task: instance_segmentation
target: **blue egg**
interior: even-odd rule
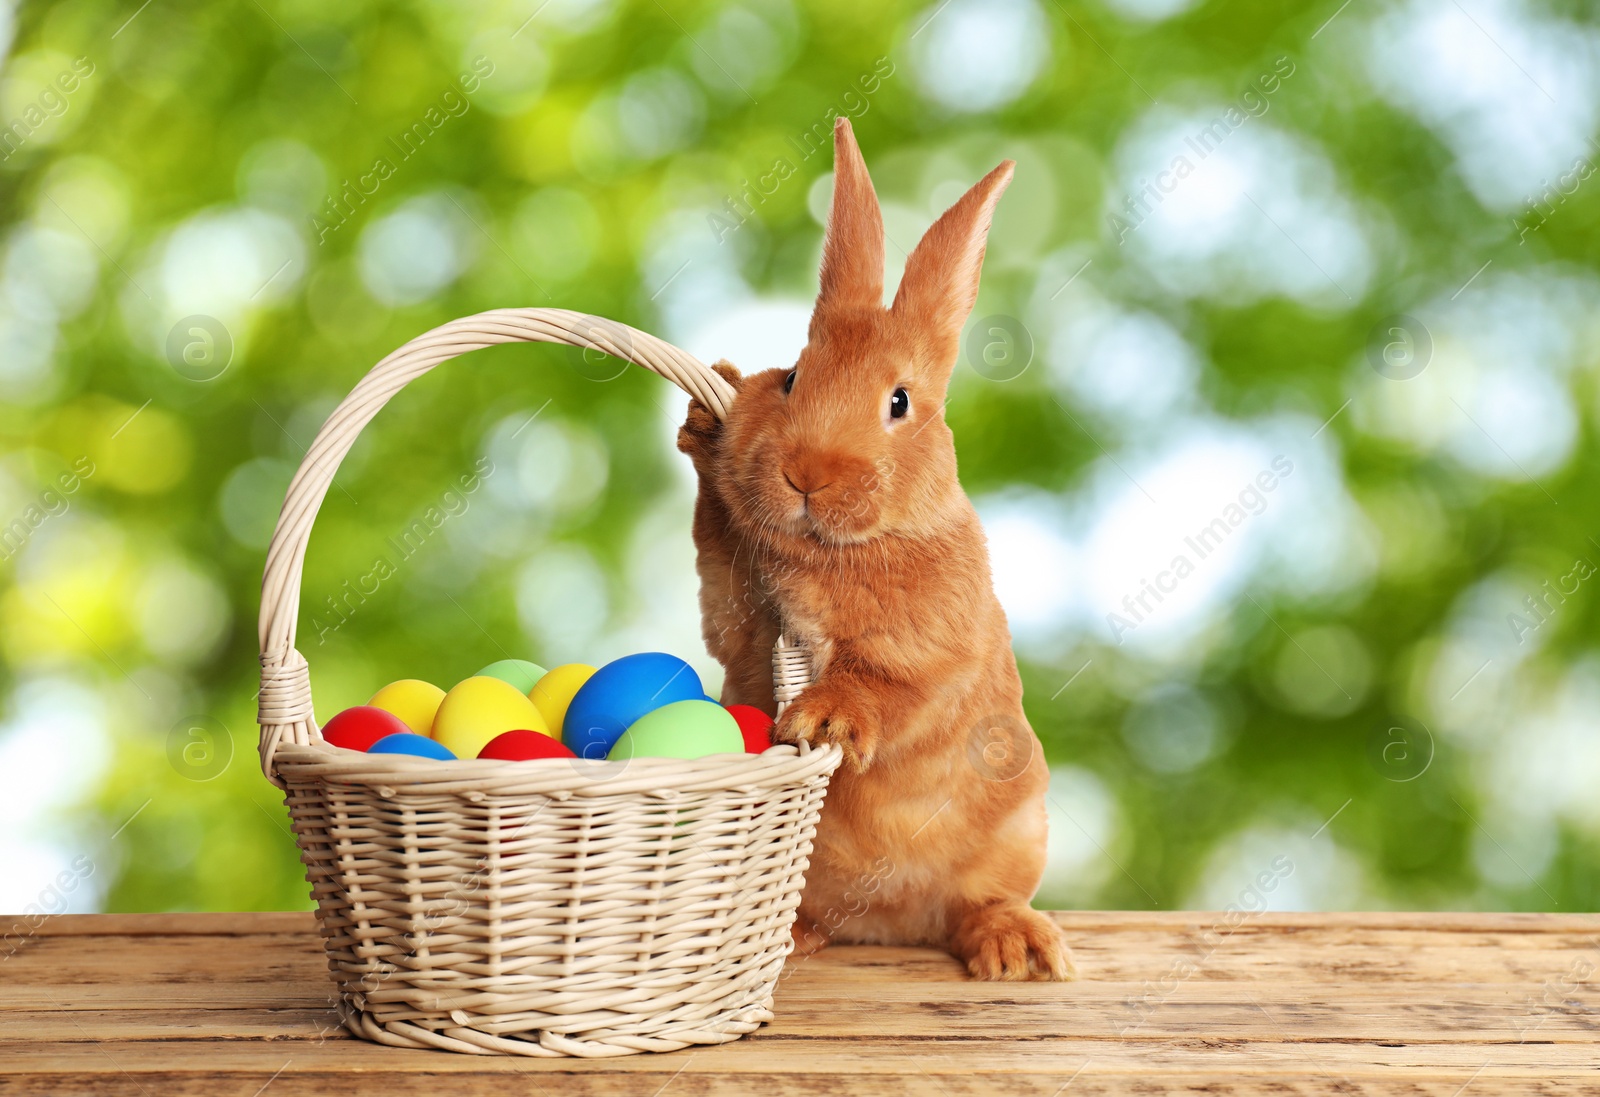
[[[413,733],[408,732],[388,735],[374,742],[366,752],[370,754],[391,754],[408,755],[438,760],[452,760],[456,758],[455,754],[442,744],[432,739]]]
[[[703,685],[691,665],[671,654],[648,652],[626,656],[600,667],[578,690],[567,709],[562,728],[562,742],[580,758],[605,759],[625,730],[643,715],[672,702],[705,699]]]

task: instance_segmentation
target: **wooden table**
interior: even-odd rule
[[[731,1045],[596,1061],[481,1057],[386,1048],[351,1039],[333,1022],[325,964],[309,913],[59,916],[36,929],[0,966],[0,1093],[177,1095],[410,1094],[778,1095],[808,1093],[1019,1094],[1072,1097],[1100,1094],[1402,1094],[1471,1097],[1600,1093],[1600,918],[1593,916],[1442,914],[1235,915],[1237,926],[1214,914],[1090,913],[1058,914],[1075,947],[1081,980],[1070,984],[987,984],[968,981],[957,963],[937,951],[893,948],[835,948],[795,965],[777,994],[777,1022]]]

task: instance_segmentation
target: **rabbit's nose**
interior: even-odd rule
[[[807,496],[828,486],[832,482],[816,483],[816,475],[803,471],[797,471],[793,473],[786,469],[782,471],[785,479],[794,490],[803,496]]]

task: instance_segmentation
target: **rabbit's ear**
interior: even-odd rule
[[[960,333],[976,301],[987,238],[995,206],[1012,177],[1015,161],[1005,160],[969,190],[930,227],[909,257],[891,311],[927,336],[936,366],[948,375],[959,350]]]
[[[844,307],[883,307],[884,229],[878,200],[847,116],[838,117],[834,131],[835,161],[834,187],[824,246],[817,309]]]

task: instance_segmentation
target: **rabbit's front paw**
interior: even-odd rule
[[[677,448],[690,457],[697,470],[710,467],[715,462],[723,424],[712,411],[697,399],[691,399],[685,421],[677,435]],[[743,379],[737,368],[724,361],[711,367],[737,390]]]
[[[858,771],[864,771],[872,760],[879,736],[876,720],[860,698],[858,690],[813,685],[786,709],[774,732],[774,742],[794,743],[804,739],[814,744],[835,743],[841,747],[845,759]]]

